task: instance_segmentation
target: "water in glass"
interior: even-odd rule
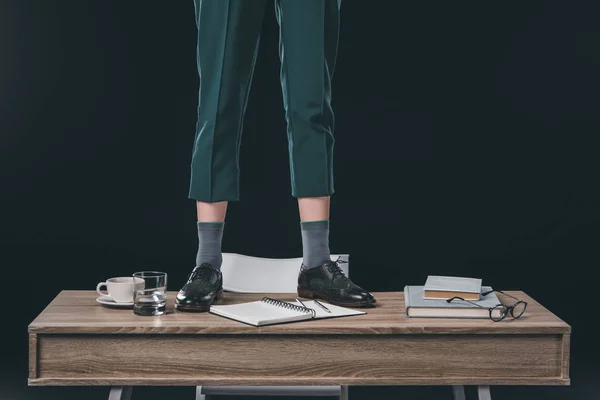
[[[146,272],[138,272],[133,275],[144,279],[145,283],[144,288],[137,288],[134,292],[134,312],[136,315],[147,316],[163,315],[166,311],[167,290],[166,281],[166,273],[151,271]]]

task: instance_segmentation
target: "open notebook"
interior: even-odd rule
[[[260,326],[314,319],[330,318],[348,316],[366,314],[364,311],[359,311],[334,305],[321,301],[319,302],[329,309],[331,313],[326,312],[313,301],[302,301],[306,307],[297,302],[287,302],[265,297],[262,300],[250,302],[227,305],[211,305],[210,312],[224,317],[255,326]]]

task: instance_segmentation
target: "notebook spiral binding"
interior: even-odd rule
[[[269,304],[300,312],[302,313],[311,314],[314,319],[316,315],[315,310],[307,307],[304,307],[293,304],[275,299],[268,297],[263,297],[261,301]]]

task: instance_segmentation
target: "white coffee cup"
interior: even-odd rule
[[[135,278],[135,287],[134,284],[134,277],[115,277],[106,280],[108,281],[98,283],[96,290],[98,294],[112,298],[117,303],[132,303],[134,300],[134,290],[139,290],[144,288],[145,280],[140,278]],[[107,293],[101,293],[101,286],[106,286]]]

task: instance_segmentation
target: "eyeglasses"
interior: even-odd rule
[[[517,319],[521,317],[525,311],[527,306],[527,302],[518,299],[506,293],[499,290],[492,290],[481,293],[482,298],[493,292],[501,293],[516,300],[515,304],[508,306],[503,304],[499,304],[493,307],[489,307],[489,317],[495,322],[501,321],[510,313],[513,319]],[[461,300],[469,303],[481,308],[485,308],[485,307],[472,301],[466,300],[460,297],[455,297],[445,300],[449,303],[455,300]]]

